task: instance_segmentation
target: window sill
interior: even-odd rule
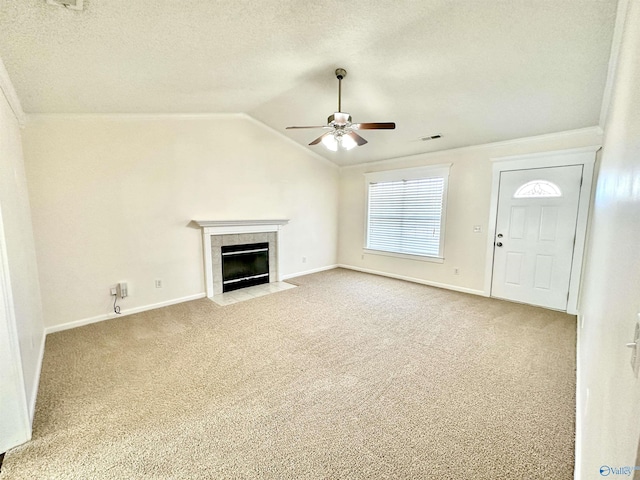
[[[364,248],[363,251],[364,254],[368,254],[401,258],[426,262],[437,263],[443,263],[445,258],[439,257],[425,256],[419,255],[405,254],[385,251],[379,250],[375,250]]]

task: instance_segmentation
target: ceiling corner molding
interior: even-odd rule
[[[601,145],[590,145],[587,146],[565,149],[529,153],[525,154],[512,155],[499,157],[491,157],[490,160],[493,164],[498,164],[502,162],[508,163],[510,162],[526,160],[533,160],[550,157],[564,156],[584,154],[585,153],[594,154],[599,151],[602,147]],[[595,155],[590,159],[585,161],[588,163],[595,163]]]
[[[500,147],[505,147],[529,143],[533,141],[552,141],[558,139],[583,135],[588,135],[603,136],[603,129],[598,125],[576,129],[537,135],[529,137],[525,137],[490,143],[453,149],[459,151],[463,151],[479,149],[486,149]]]
[[[7,70],[1,58],[0,59],[0,89],[3,93],[18,122],[22,128],[26,122],[26,116],[23,110],[19,99],[11,81]]]
[[[629,4],[629,0],[618,0],[616,16],[611,45],[610,54],[607,72],[607,76],[603,95],[599,120],[599,126],[604,129],[610,107],[613,91],[613,87],[617,72],[622,41],[622,37],[626,21]]]
[[[454,153],[458,153],[478,151],[494,148],[507,147],[517,145],[525,144],[537,141],[550,141],[568,137],[584,135],[594,135],[602,138],[604,131],[599,125],[588,127],[551,133],[496,142],[469,146],[416,154],[371,162],[362,163],[342,166],[341,169],[346,169],[374,165],[379,165],[392,164],[418,158],[436,158],[440,156]],[[588,149],[593,147],[584,147]],[[596,148],[600,148],[599,144]]]
[[[244,118],[244,114],[238,113],[33,113],[26,116],[29,121],[33,121],[50,119],[85,120],[112,120],[129,121],[152,120],[169,120],[182,119],[186,120],[201,119],[216,119],[237,118]]]
[[[339,165],[308,148],[296,142],[281,132],[276,129],[271,127],[252,116],[246,113],[242,113],[241,116],[252,123],[270,132],[275,134],[284,140],[288,143],[302,150],[306,153],[316,158],[337,169],[341,169]]]

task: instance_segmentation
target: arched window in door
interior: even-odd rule
[[[513,198],[533,198],[556,197],[561,197],[562,193],[559,187],[554,183],[544,180],[533,180],[521,185],[516,191]]]

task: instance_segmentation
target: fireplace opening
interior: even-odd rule
[[[261,284],[269,283],[269,246],[268,242],[252,244],[221,246],[223,286],[223,292],[233,291],[238,289]]]

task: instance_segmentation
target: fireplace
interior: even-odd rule
[[[264,279],[261,283],[280,282],[282,278],[280,247],[280,229],[290,221],[286,219],[278,219],[276,220],[219,220],[193,221],[196,225],[202,229],[203,250],[204,258],[204,271],[207,296],[212,297],[227,291],[245,287],[250,285],[246,284],[235,288],[226,286],[237,282],[224,283],[223,272],[223,258],[234,255],[222,255],[223,249],[227,252],[240,252],[244,250],[252,250],[256,248],[244,249],[248,245],[268,243],[266,259],[268,270],[264,272],[250,275],[243,274],[244,278],[259,275],[265,275],[257,278]],[[226,250],[230,246],[243,249],[233,250]],[[228,280],[237,280],[234,275]]]
[[[221,251],[223,292],[233,291],[238,289],[261,284],[269,283],[269,242],[262,242],[259,243],[222,246]]]

